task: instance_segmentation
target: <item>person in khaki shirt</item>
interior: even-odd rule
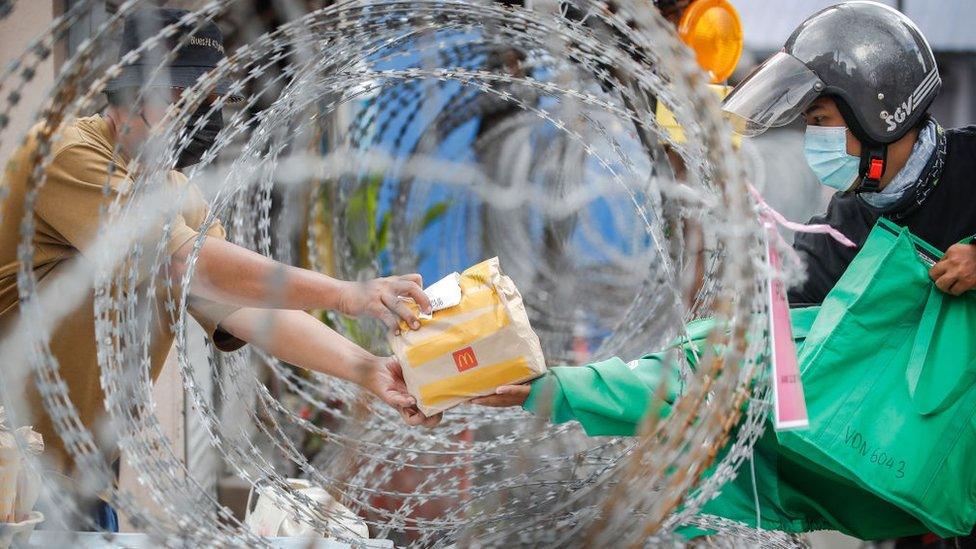
[[[340,281],[319,273],[284,265],[224,240],[224,228],[217,222],[208,229],[196,261],[187,306],[192,317],[203,326],[218,349],[230,352],[249,342],[288,363],[353,381],[397,409],[409,425],[432,425],[440,418],[426,418],[415,409],[414,399],[407,394],[395,358],[375,356],[353,344],[304,311],[310,309],[334,309],[348,315],[377,317],[394,330],[401,319],[416,328],[419,321],[399,297],[411,297],[429,312],[420,276],[415,274],[357,282]],[[211,22],[193,35],[204,37],[183,47],[172,63],[170,80],[158,86],[140,79],[153,68],[132,64],[106,88],[110,106],[103,114],[70,120],[57,131],[32,215],[33,272],[42,294],[77,263],[88,260],[108,205],[130,190],[132,162],[170,104],[223,56],[219,30]],[[166,295],[179,296],[179,282],[208,208],[199,190],[174,169],[161,184],[170,186],[164,197],[185,196],[168,237],[167,250],[171,257],[170,272],[156,278],[156,299],[139,298],[149,306],[151,380],[156,377],[173,342],[175,313],[166,309]],[[86,427],[93,430],[105,413],[95,339],[94,291],[52,328],[50,346],[73,403]],[[0,340],[11,335],[20,318],[17,273],[21,265],[17,255],[26,194],[36,184],[31,175],[39,134],[47,128],[38,124],[8,162],[1,182],[8,195],[0,211]],[[71,473],[72,460],[29,380],[27,388],[5,388],[9,394],[27,394],[37,430],[45,437],[46,453],[58,469]],[[210,146],[223,121],[219,110],[212,111],[203,130],[195,133],[177,163],[178,169],[195,163]],[[125,22],[123,52],[139,47],[138,18],[155,18],[156,29],[177,21],[186,11],[159,9],[140,13]],[[223,82],[190,121],[208,113],[217,95],[228,93]],[[141,270],[136,289],[142,297],[148,289],[148,274]],[[144,236],[150,251],[162,236],[160,219],[159,230]],[[142,102],[133,107],[139,85],[146,89]]]

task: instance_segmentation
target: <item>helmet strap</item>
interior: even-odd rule
[[[867,144],[862,141],[862,150],[859,171],[862,177],[861,182],[854,191],[855,193],[870,192],[878,192],[881,187],[881,179],[887,168],[887,144]]]
[[[861,177],[861,182],[853,191],[854,193],[871,192],[878,192],[881,187],[881,180],[887,168],[887,156],[888,144],[880,143],[869,137],[855,115],[853,110],[844,98],[836,95],[831,95],[852,134],[860,141],[862,153],[860,158],[859,173]]]

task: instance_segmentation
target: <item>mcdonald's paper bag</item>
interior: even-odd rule
[[[404,323],[399,335],[391,336],[390,344],[401,365],[408,390],[417,400],[419,409],[426,415],[438,413],[476,397],[493,394],[497,387],[531,380],[545,373],[546,367],[539,339],[531,327],[519,292],[510,278],[502,275],[497,256],[469,268],[459,275],[454,273],[426,289],[434,310],[430,318],[421,318],[420,330],[409,330]],[[410,303],[416,312],[416,304]]]

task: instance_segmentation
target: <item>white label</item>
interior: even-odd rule
[[[460,303],[462,295],[460,285],[460,274],[457,272],[453,272],[430,286],[424,291],[430,302],[432,311],[437,311],[456,306]],[[425,315],[421,314],[421,318],[425,318],[429,319],[431,315]]]

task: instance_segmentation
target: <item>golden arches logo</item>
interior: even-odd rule
[[[472,348],[470,346],[451,353],[453,358],[459,372],[471,369],[477,366],[478,364],[477,358]]]

